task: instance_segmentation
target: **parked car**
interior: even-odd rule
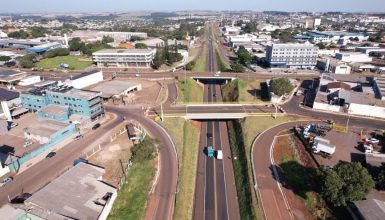
[[[31,141],[26,141],[23,146],[23,147],[27,147],[33,144],[33,142]]]
[[[92,130],[95,130],[101,126],[101,124],[100,123],[96,123],[96,124],[92,126]]]
[[[378,144],[379,142],[379,140],[375,138],[369,138],[365,141],[367,141],[373,144]]]
[[[23,193],[15,197],[11,200],[11,203],[17,204],[20,203],[24,203],[24,201],[28,199],[28,198],[32,196],[32,194],[28,193]]]
[[[1,181],[0,182],[0,187],[3,187],[13,181],[13,177],[8,177],[6,178]]]
[[[51,152],[47,154],[46,157],[47,159],[50,158],[54,157],[56,154],[56,152]]]
[[[8,124],[8,129],[14,128],[14,127],[18,126],[18,123],[13,122],[9,121]]]
[[[136,77],[140,77],[142,75],[138,74],[135,74]]]
[[[80,134],[78,135],[73,139],[75,140],[79,140],[83,138],[83,135]]]

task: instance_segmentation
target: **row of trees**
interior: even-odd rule
[[[40,37],[44,37],[45,35],[46,34],[50,32],[46,29],[41,27],[35,27],[31,29],[30,32],[27,32],[23,30],[17,31],[12,32],[8,33],[8,37],[18,39],[36,38]]]
[[[163,47],[157,47],[157,49],[153,62],[153,68],[158,69],[162,64],[170,65],[175,62],[181,61],[183,58],[183,56],[177,51],[177,47],[170,48],[166,40],[165,43]]]
[[[108,38],[110,37],[104,36],[102,40],[102,42],[89,43],[87,44],[83,42],[82,42],[80,38],[73,38],[73,39],[69,41],[69,50],[72,51],[79,51],[83,54],[89,56],[91,56],[93,52],[95,52],[102,49],[109,49],[114,48],[106,43],[106,42],[110,42],[111,39]]]

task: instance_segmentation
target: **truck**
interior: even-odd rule
[[[212,146],[207,146],[206,148],[207,156],[210,157],[214,157],[214,150]]]
[[[217,150],[216,154],[216,158],[220,160],[224,159],[223,158],[223,154],[222,150]]]
[[[324,153],[328,155],[330,155],[334,154],[335,150],[335,146],[328,143],[320,142],[315,142],[312,148],[314,154],[315,153]]]

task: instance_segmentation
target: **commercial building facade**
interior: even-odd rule
[[[132,36],[143,38],[148,38],[147,33],[143,32],[110,32],[100,31],[102,32],[98,32],[98,34],[100,37],[107,36],[114,38],[116,40],[126,40],[126,41],[130,40]]]
[[[349,53],[343,53],[339,52],[341,53],[336,53],[335,58],[338,60],[345,62],[357,62],[359,63],[372,62],[372,58],[370,57],[366,54],[357,52]]]
[[[271,67],[288,67],[307,68],[314,69],[315,65],[316,67],[318,52],[318,47],[308,43],[304,44],[276,44],[268,45],[266,49],[266,60]]]
[[[93,58],[94,62],[96,62],[98,67],[106,67],[127,68],[150,68],[153,60],[155,56],[156,50],[154,49],[104,49],[93,53]]]
[[[95,119],[99,116],[104,114],[104,110],[100,93],[91,91],[81,90],[75,89],[69,86],[56,86],[49,88],[45,87],[36,89],[26,92],[22,92],[20,95],[23,107],[35,112],[41,110],[49,105],[53,105],[64,106],[68,107],[68,116],[75,115],[80,115],[85,116],[91,119]]]

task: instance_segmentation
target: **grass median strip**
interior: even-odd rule
[[[179,79],[177,83],[178,83],[179,102],[186,103],[202,103],[203,101],[203,88],[199,86],[196,81],[190,78],[182,78],[184,79]]]
[[[197,158],[199,141],[200,129],[199,123],[194,124],[190,121],[186,121],[182,118],[167,118],[166,120],[160,123],[167,131],[171,136],[177,147],[179,163],[179,179],[178,184],[179,191],[176,196],[176,202],[174,214],[174,219],[192,219],[192,214],[193,210],[195,186],[197,163]]]

